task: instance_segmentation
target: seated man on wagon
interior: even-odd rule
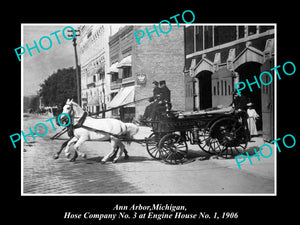
[[[156,117],[162,110],[166,110],[169,106],[169,110],[172,106],[171,103],[171,94],[169,89],[166,85],[166,81],[164,80],[163,80],[159,82],[159,94],[154,104],[153,103],[152,111],[150,116],[150,120],[153,121],[155,121]]]
[[[153,81],[153,95],[149,100],[150,104],[145,108],[144,116],[143,114],[142,120],[146,120],[151,117],[150,116],[152,112],[152,107],[153,109],[154,104],[157,100],[158,96],[159,98],[160,92],[160,88],[158,86],[159,83],[157,81]]]
[[[155,81],[152,83],[154,84],[153,95],[149,100],[152,103],[146,107],[145,110],[144,114],[141,121],[139,122],[145,123],[145,121],[155,121],[156,117],[161,111],[166,109],[167,108],[171,109],[170,97],[171,99],[170,92],[170,91],[166,85],[166,84],[165,80],[159,82]],[[159,88],[158,86],[159,83]]]

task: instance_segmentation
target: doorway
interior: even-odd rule
[[[196,77],[198,79],[198,83],[199,93],[198,91],[199,108],[200,110],[210,108],[212,107],[212,80],[211,75],[212,77],[212,73],[211,71],[203,70],[205,71],[201,71]]]
[[[253,91],[251,92],[246,82],[246,79],[248,79],[248,82],[251,83],[255,81],[253,76],[259,77],[259,76],[261,72],[261,64],[256,62],[246,62],[238,67],[235,71],[238,72],[239,76],[239,82],[244,82],[246,85],[245,89],[244,89],[240,92],[246,97],[247,101],[247,103],[251,102],[254,104],[254,108],[260,117],[259,118],[256,123],[257,127],[257,130],[262,130],[262,117],[261,96],[261,89],[255,84],[251,85],[251,87]],[[259,82],[260,86],[261,88],[261,84]]]

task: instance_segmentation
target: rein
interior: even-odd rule
[[[125,136],[123,135],[117,135],[106,131],[93,128],[83,125],[88,113],[84,111],[83,115],[80,117],[77,123],[78,124],[73,125],[73,120],[74,116],[70,116],[71,112],[69,115],[71,119],[71,123],[61,131],[49,139],[53,139],[52,140],[59,137],[66,132],[68,132],[68,135],[71,137],[75,136],[74,135],[74,129],[80,128],[81,127],[91,131],[101,133],[110,135],[119,139],[120,139]],[[74,112],[73,105],[71,104],[65,104],[70,106],[72,111]],[[125,125],[127,128],[126,124]]]

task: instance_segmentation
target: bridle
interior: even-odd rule
[[[64,104],[70,106],[71,110],[70,108],[69,114],[68,112],[70,119],[71,117],[71,121],[70,126],[72,124],[73,125],[74,112],[73,105],[74,104],[72,104],[66,103],[68,104]]]

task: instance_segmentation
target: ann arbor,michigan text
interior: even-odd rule
[[[173,212],[178,211],[186,211],[186,207],[182,205],[164,204],[154,204],[150,205],[134,204],[130,206],[124,205],[118,205],[118,204],[112,209],[115,210],[128,210],[147,211],[151,210],[154,211],[169,211]]]

